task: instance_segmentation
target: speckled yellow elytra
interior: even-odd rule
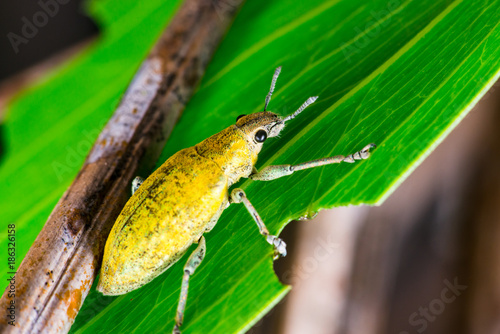
[[[204,234],[212,229],[223,211],[232,203],[243,203],[257,224],[260,232],[274,248],[276,256],[286,256],[286,244],[279,238],[270,234],[262,220],[242,189],[234,189],[229,196],[228,189],[241,178],[250,178],[254,180],[267,181],[291,174],[296,171],[341,162],[352,162],[370,157],[369,149],[375,144],[366,145],[361,151],[346,156],[336,156],[307,162],[296,165],[284,165],[268,166],[259,172],[255,167],[259,153],[265,140],[279,135],[288,121],[294,118],[318,98],[311,97],[293,114],[283,117],[266,110],[282,67],[278,67],[273,76],[269,93],[266,97],[264,111],[238,117],[236,123],[196,145],[178,152],[165,161],[158,169],[145,180],[138,177],[132,182],[132,195],[114,224],[106,243],[100,277],[97,289],[105,295],[120,295],[141,287],[165,271],[179,259],[194,242],[198,244],[185,266],[173,333],[180,333],[187,296],[189,279],[203,259],[206,251]]]

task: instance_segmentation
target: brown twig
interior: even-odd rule
[[[106,238],[115,220],[129,196],[131,181],[139,169],[152,168],[174,125],[200,79],[215,49],[240,6],[243,0],[232,0],[231,5],[217,0],[186,0],[137,73],[114,114],[97,140],[75,180],[59,201],[16,273],[16,326],[7,325],[7,317],[1,317],[0,328],[1,333],[64,333],[69,330],[98,272]],[[5,311],[11,300],[5,291],[0,302],[0,307]]]

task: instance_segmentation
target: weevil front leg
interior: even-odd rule
[[[136,176],[132,182],[132,188],[131,186],[132,194],[133,196],[134,194],[137,190],[142,184],[144,181],[144,179],[138,176],[137,177]]]
[[[286,256],[287,252],[286,249],[286,245],[284,241],[274,235],[270,235],[268,230],[258,213],[246,196],[245,192],[239,188],[235,188],[231,193],[231,203],[243,203],[257,224],[260,232],[266,239],[267,242],[274,246],[275,252],[275,259],[280,256]]]
[[[173,334],[180,334],[180,328],[183,322],[183,318],[187,299],[188,293],[189,280],[191,275],[193,275],[196,269],[202,261],[206,253],[206,245],[205,238],[202,236],[199,241],[198,247],[193,251],[184,267],[184,273],[181,288],[180,296],[175,319],[176,323],[173,330]]]
[[[279,165],[269,166],[258,172],[254,173],[249,176],[252,180],[267,181],[276,179],[285,176],[290,175],[296,171],[317,167],[325,165],[344,162],[353,163],[357,160],[367,159],[370,155],[369,149],[376,147],[376,144],[369,144],[361,150],[346,157],[341,155],[310,161],[295,165]]]

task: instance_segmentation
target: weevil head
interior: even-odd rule
[[[283,118],[280,116],[271,112],[264,111],[247,115],[239,115],[236,122],[236,127],[240,129],[247,137],[251,141],[257,145],[263,143],[268,138],[278,136],[284,127],[285,125]]]
[[[283,117],[271,112],[265,111],[247,115],[241,115],[236,118],[236,127],[240,129],[245,134],[249,140],[253,141],[256,145],[261,144],[268,138],[278,136],[285,126],[285,122],[286,122],[294,118],[302,112],[306,107],[315,102],[318,97],[314,96],[307,99],[300,108],[290,115]]]

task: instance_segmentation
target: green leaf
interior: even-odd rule
[[[280,138],[267,140],[256,168],[272,164],[297,163],[332,155],[353,153],[372,141],[378,145],[370,160],[311,169],[271,182],[240,182],[272,233],[278,233],[290,219],[310,215],[321,209],[343,205],[381,202],[456,125],[499,76],[500,54],[499,2],[492,0],[474,1],[386,0],[365,2],[312,0],[305,2],[248,0],[211,63],[198,91],[189,103],[166,147],[160,163],[179,149],[191,146],[234,123],[236,116],[261,110],[274,68],[281,64],[283,68],[269,109],[282,115],[292,113],[309,96],[319,95],[319,100],[288,124]],[[207,235],[207,256],[191,280],[183,333],[224,333],[243,332],[283,296],[287,289],[279,283],[272,270],[271,248],[260,235],[250,216],[241,205],[232,205],[224,213],[214,230]],[[62,117],[45,116],[35,122],[29,119],[40,113],[38,101],[42,101],[54,108],[57,104],[49,99],[65,96],[72,87],[55,82],[52,89],[37,90],[16,105],[11,112],[12,117],[17,114],[18,130],[26,135],[9,133],[18,149],[26,152],[8,155],[4,167],[19,159],[16,166],[25,170],[9,180],[2,168],[0,178],[9,182],[7,192],[25,211],[24,225],[40,226],[67,183],[61,182],[58,188],[39,188],[43,168],[54,160],[55,153],[48,158],[30,147],[44,146],[47,140],[37,141],[40,135],[54,138],[60,144],[52,150],[65,152],[67,133],[48,132],[46,127]],[[93,287],[72,329],[74,333],[93,332],[171,332],[185,257],[164,274],[142,288],[123,296],[111,298],[99,295]],[[69,105],[67,117],[72,120],[85,110]],[[118,97],[118,93],[108,98],[108,116]],[[127,18],[116,15],[116,20],[125,22]],[[99,90],[104,101],[107,92]],[[87,127],[70,128],[80,132]],[[62,120],[58,128],[66,129]],[[30,180],[37,183],[28,188]]]

